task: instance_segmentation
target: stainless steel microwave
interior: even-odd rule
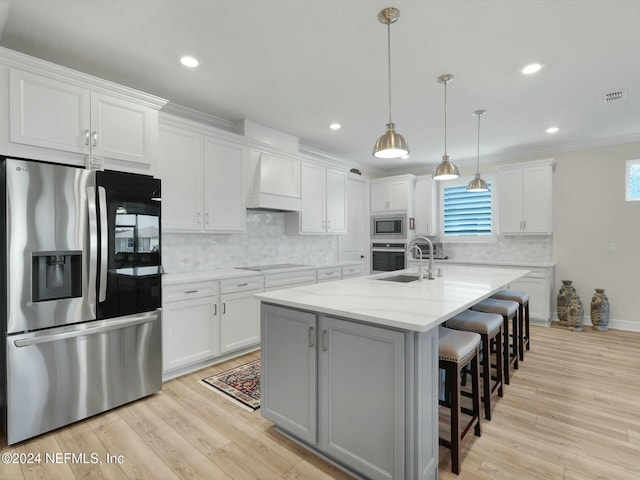
[[[371,239],[406,239],[407,235],[407,215],[382,215],[380,216],[371,216]]]

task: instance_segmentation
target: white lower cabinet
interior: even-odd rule
[[[260,340],[260,301],[253,295],[263,290],[263,277],[251,277],[226,280],[221,282],[220,310],[220,339],[221,353],[225,353],[245,347],[258,344]]]
[[[404,479],[405,364],[404,336],[401,332],[277,306],[263,305],[261,314],[262,352],[262,414],[288,432],[323,453],[371,479]]]
[[[526,276],[510,284],[509,288],[515,291],[521,291],[530,293],[529,307],[530,320],[538,323],[542,323],[546,325],[550,324],[551,279],[530,275],[532,276]]]
[[[163,348],[163,371],[168,371],[218,355],[220,351],[219,333],[220,327],[220,320],[218,304],[218,282],[186,284],[165,288],[164,294],[162,322],[163,326],[162,338]]]

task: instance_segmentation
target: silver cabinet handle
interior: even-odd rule
[[[197,223],[200,224],[201,222],[201,212],[198,211],[197,214]]]
[[[322,335],[322,351],[327,351],[328,348],[327,343],[327,330],[323,330]]]
[[[183,292],[186,294],[191,294],[196,293],[198,292],[197,288],[196,290],[190,290]]]
[[[100,256],[99,281],[99,293],[98,302],[104,302],[106,298],[107,282],[107,268],[108,246],[108,235],[106,191],[104,187],[98,186],[98,195],[100,214]]]
[[[314,330],[315,330],[313,326],[312,326],[310,327],[309,328],[309,347],[313,347],[314,346],[315,336]]]
[[[214,317],[217,316],[217,304],[214,303],[213,305],[214,309],[213,315]]]
[[[208,226],[209,222],[209,215],[208,211],[205,215],[205,222]]]
[[[98,135],[97,131],[94,131],[92,134],[93,141],[92,145],[93,147],[97,147],[98,141]]]
[[[242,287],[250,285],[247,283],[241,283],[243,284],[237,284],[237,287]]]
[[[226,314],[226,302],[223,302],[222,305],[222,314]]]
[[[89,146],[90,136],[90,132],[89,130],[85,130],[84,132],[85,140],[85,145]]]

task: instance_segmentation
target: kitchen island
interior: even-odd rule
[[[524,270],[452,266],[434,280],[404,282],[385,280],[398,275],[415,275],[415,269],[262,293],[256,296],[261,300],[262,415],[276,424],[279,431],[359,478],[378,479],[436,480],[438,476],[438,325],[528,273]]]

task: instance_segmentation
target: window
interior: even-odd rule
[[[493,202],[494,194],[495,176],[487,175],[483,177],[489,186],[489,192],[467,192],[466,187],[471,178],[459,179],[453,182],[442,182],[440,188],[440,196],[442,208],[442,241],[472,242],[477,241],[494,241],[496,237],[494,225],[494,207]]]
[[[628,160],[626,163],[626,201],[640,201],[640,160]]]

